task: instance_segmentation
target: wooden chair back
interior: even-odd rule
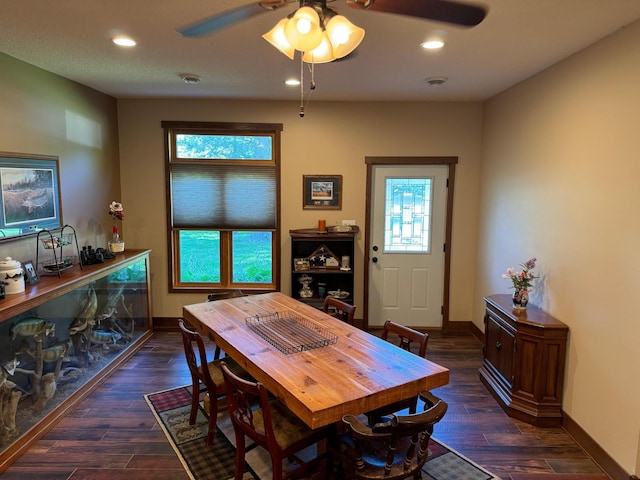
[[[273,480],[281,480],[296,477],[305,474],[324,459],[324,455],[315,457],[310,461],[304,461],[294,454],[326,438],[329,429],[321,428],[313,430],[308,427],[279,401],[270,399],[268,392],[262,383],[243,379],[230,370],[223,359],[221,366],[225,381],[230,417],[235,431],[236,446],[235,480],[241,480],[243,476],[246,450],[245,437],[249,438],[269,452],[272,462]],[[294,460],[298,466],[292,470],[284,472],[283,459]]]
[[[398,337],[398,346],[408,351],[411,351],[412,343],[417,346],[417,354],[426,359],[426,353],[429,336],[427,332],[420,332],[416,330],[389,320],[387,320],[384,325],[381,337],[383,339],[389,341],[389,333],[396,334]]]
[[[411,352],[413,344],[417,349],[417,354],[426,359],[426,350],[429,337],[428,333],[420,332],[387,319],[383,327],[381,338],[386,341],[392,341],[392,336],[397,337],[397,345],[401,348]],[[367,413],[370,423],[374,423],[380,421],[383,416],[406,409],[412,414],[416,412],[417,406],[417,397],[394,403]]]
[[[324,299],[323,310],[324,312],[337,318],[353,326],[356,306],[347,303],[334,297],[328,296]]]
[[[187,329],[183,319],[179,319],[178,323],[182,336],[186,361],[192,378],[192,405],[189,422],[190,426],[195,423],[199,405],[201,393],[208,392],[210,401],[209,422],[209,428],[206,442],[207,446],[211,446],[214,441],[216,429],[216,423],[218,410],[224,409],[226,402],[222,401],[218,401],[218,397],[225,392],[218,388],[222,386],[221,377],[222,377],[221,370],[218,379],[218,386],[211,374],[211,368],[215,365],[208,363],[206,350],[203,339],[198,332]]]
[[[243,291],[238,289],[223,291],[218,291],[211,293],[207,295],[207,300],[208,302],[220,300],[225,299],[247,296]]]
[[[218,291],[208,294],[207,298],[207,302],[212,302],[225,299],[241,297],[247,296],[248,295],[239,289],[233,289],[235,290]],[[216,345],[214,356],[215,360],[219,359],[221,355],[221,351],[220,346]]]
[[[428,446],[433,430],[434,425],[444,417],[448,407],[445,402],[428,392],[422,392],[419,397],[426,403],[424,412],[401,416],[393,415],[390,420],[370,426],[363,423],[358,417],[351,415],[343,416],[343,422],[347,428],[347,433],[331,445],[331,453],[336,464],[342,466],[343,471],[338,477],[343,478],[351,478],[372,480],[377,479],[386,479],[397,480],[411,477],[422,478],[420,472],[428,457]]]

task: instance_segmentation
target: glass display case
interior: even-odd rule
[[[37,284],[27,285],[25,292],[7,296],[0,301],[0,473],[74,405],[89,394],[98,382],[131,356],[151,335],[149,251],[126,251],[102,263],[70,269],[62,276],[42,276]]]

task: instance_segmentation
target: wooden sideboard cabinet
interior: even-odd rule
[[[39,283],[27,285],[24,292],[8,295],[0,301],[0,418],[0,473],[50,429],[75,405],[86,397],[104,378],[115,370],[150,338],[152,333],[150,291],[149,250],[131,250],[119,254],[103,263],[79,266],[75,265],[61,273],[57,271],[52,275],[41,274]]]
[[[483,364],[479,372],[480,379],[494,396],[509,416],[537,426],[557,426],[561,424],[562,416],[562,399],[568,326],[534,306],[528,306],[526,310],[514,310],[510,294],[499,294],[485,297],[486,308],[484,317],[485,327],[484,355]]]

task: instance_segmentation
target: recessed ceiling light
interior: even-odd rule
[[[136,45],[136,42],[132,39],[128,37],[123,36],[119,36],[112,39],[113,43],[119,46],[128,47],[132,47]]]
[[[432,50],[439,49],[443,47],[445,43],[441,40],[429,40],[420,44],[422,48]]]
[[[291,86],[299,86],[301,82],[297,79],[289,79],[285,81],[285,84]]]

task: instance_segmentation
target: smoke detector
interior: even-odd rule
[[[441,76],[435,76],[433,77],[429,77],[425,79],[427,83],[431,86],[436,87],[438,87],[444,84],[448,79],[447,77]]]
[[[180,77],[185,83],[190,84],[196,84],[200,83],[200,78],[199,76],[194,74],[183,73],[178,75],[180,76]]]

